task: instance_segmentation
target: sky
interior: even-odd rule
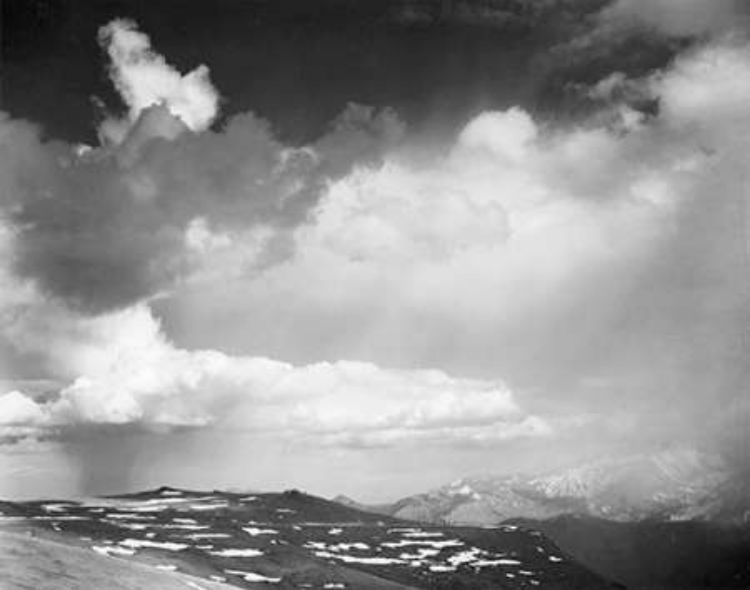
[[[682,445],[720,454],[737,470],[745,469],[750,421],[748,394],[748,149],[750,145],[750,6],[738,0],[664,0],[308,1],[191,3],[121,0],[105,3],[42,0],[3,3],[2,101],[0,110],[0,498],[104,494],[161,485],[262,490],[297,488],[328,496],[343,493],[365,501],[391,500],[473,473],[538,473],[588,461]]]

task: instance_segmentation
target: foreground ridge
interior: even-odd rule
[[[574,561],[539,532],[511,525],[481,528],[421,525],[391,517],[367,513],[294,490],[281,493],[257,494],[194,491],[163,487],[154,490],[77,502],[68,501],[0,502],[2,530],[21,532],[101,556],[101,562],[137,561],[163,573],[187,574],[206,581],[238,587],[323,588],[601,588],[613,585]]]

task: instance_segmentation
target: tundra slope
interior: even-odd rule
[[[186,590],[190,588],[206,590],[233,590],[229,585],[192,577],[176,572],[162,570],[134,561],[115,560],[95,555],[85,549],[29,535],[0,532],[0,588],[7,590],[18,588],[41,590],[78,590],[83,589],[138,590],[157,588],[161,590]]]
[[[170,570],[240,587],[319,588],[603,588],[611,584],[569,558],[539,532],[511,525],[486,528],[470,527],[424,526],[390,517],[363,512],[296,491],[274,494],[251,494],[187,491],[169,487],[151,491],[79,502],[42,501],[0,504],[5,528],[29,531],[118,560],[135,560],[161,570]]]

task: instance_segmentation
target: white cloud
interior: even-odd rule
[[[742,160],[750,143],[750,122],[746,114],[750,95],[747,45],[737,42],[706,43],[680,57],[663,72],[633,81],[617,75],[599,89],[610,101],[611,115],[564,128],[541,124],[520,109],[484,114],[473,120],[439,156],[428,159],[403,151],[392,153],[380,167],[361,167],[331,185],[307,222],[296,230],[294,257],[217,292],[214,278],[175,298],[172,322],[195,342],[226,342],[239,349],[261,350],[302,363],[323,358],[360,358],[383,365],[438,366],[457,374],[502,375],[512,383],[536,383],[541,398],[561,412],[587,411],[575,383],[588,373],[607,373],[608,385],[598,396],[610,401],[611,410],[637,414],[640,424],[664,422],[662,416],[678,400],[695,412],[714,406],[708,383],[719,383],[731,395],[728,372],[737,342],[729,318],[742,318],[741,237],[737,233],[737,199],[748,180]],[[647,97],[659,102],[656,114],[637,113],[637,100]],[[247,323],[235,329],[237,316]],[[627,92],[614,91],[625,83]]]
[[[704,147],[721,147],[734,140],[747,141],[750,115],[746,106],[750,92],[750,61],[747,42],[729,41],[705,46],[680,57],[666,73],[655,76],[652,83],[652,90],[661,100],[663,119],[672,126],[692,133],[693,137],[703,139],[709,143]]]
[[[35,308],[34,321],[13,328],[27,336],[18,345],[42,355],[52,351],[50,360],[59,375],[78,375],[52,399],[37,403],[15,391],[0,397],[0,406],[8,410],[9,424],[62,432],[78,424],[140,425],[144,427],[209,426],[304,438],[326,443],[356,440],[411,442],[427,438],[436,441],[444,434],[454,440],[496,440],[551,434],[551,430],[541,418],[530,416],[519,407],[509,389],[502,383],[453,378],[440,371],[402,371],[382,369],[372,364],[340,361],[298,367],[285,363],[257,357],[236,357],[209,350],[189,351],[175,348],[165,336],[145,304],[95,318],[87,318],[43,305]]]
[[[529,115],[521,109],[516,107],[503,113],[493,112],[485,112],[474,118],[463,130],[458,139],[458,144],[465,149],[489,150],[495,157],[501,160],[506,159],[517,162],[523,160],[538,134],[537,126]]]
[[[42,407],[35,402],[32,398],[17,390],[13,390],[0,395],[0,443],[9,442],[16,444],[22,441],[32,439],[42,433],[46,428],[49,418]]]
[[[202,131],[208,128],[218,113],[219,94],[210,82],[208,69],[204,64],[184,75],[168,64],[164,58],[153,51],[149,37],[137,30],[136,23],[118,18],[100,29],[98,38],[110,57],[110,76],[118,92],[128,108],[128,118],[125,123],[110,119],[103,124],[101,132],[109,140],[119,144],[125,137],[127,128],[134,123],[145,109],[162,103],[192,131]]]
[[[589,297],[599,300],[626,296],[643,260],[674,233],[675,215],[685,187],[709,165],[697,142],[680,144],[645,124],[632,124],[628,130],[594,126],[562,131],[541,128],[528,114],[518,109],[483,114],[469,123],[446,153],[427,164],[396,154],[380,168],[361,168],[331,185],[309,223],[296,231],[296,257],[249,284],[249,316],[255,321],[254,309],[272,309],[271,301],[284,301],[284,313],[291,313],[299,335],[319,329],[318,316],[333,318],[339,313],[359,329],[311,337],[315,340],[345,339],[342,349],[352,344],[381,342],[419,361],[419,346],[441,346],[441,331],[480,336],[476,346],[483,347],[493,332],[523,338],[529,323],[551,322],[559,312],[568,317],[568,308],[585,307]]]
[[[18,391],[11,391],[0,396],[0,425],[4,426],[23,425],[36,425],[44,422],[44,413],[40,407],[31,399]]]
[[[384,315],[363,338],[374,336],[408,346],[415,312],[433,317],[437,329],[493,330],[511,334],[539,314],[567,313],[587,300],[591,277],[610,277],[609,297],[625,296],[642,261],[674,230],[674,216],[694,182],[712,163],[701,142],[708,136],[696,123],[719,129],[710,97],[690,89],[706,77],[731,89],[719,99],[730,114],[750,92],[734,79],[746,64],[734,47],[711,48],[678,62],[671,71],[640,84],[662,99],[661,128],[642,120],[626,128],[595,126],[566,130],[543,129],[522,109],[482,114],[469,123],[441,157],[427,165],[412,161],[409,155],[395,155],[379,168],[361,167],[330,186],[310,221],[296,231],[296,255],[288,262],[261,272],[252,308],[264,310],[274,307],[261,298],[300,299],[300,308],[313,315],[325,310]],[[257,357],[231,356],[215,350],[185,350],[173,346],[145,303],[91,318],[72,313],[63,304],[36,295],[25,306],[19,305],[5,329],[20,351],[42,355],[54,377],[69,381],[56,400],[40,406],[49,422],[61,426],[84,423],[202,426],[219,423],[233,428],[307,436],[333,443],[380,444],[420,440],[492,441],[553,433],[550,423],[521,410],[507,386],[499,382],[451,378],[441,371],[389,371],[368,363],[336,362],[297,366]],[[205,217],[194,217],[183,231],[185,245],[221,269],[221,253],[234,250],[243,234],[214,233]],[[707,62],[722,65],[721,74],[705,71]],[[379,309],[375,300],[388,293],[386,308]],[[223,278],[208,274],[208,285]]]
[[[167,428],[184,426],[258,432],[278,439],[338,445],[493,444],[512,439],[555,436],[567,420],[554,415],[565,403],[558,376],[595,371],[608,376],[600,395],[613,405],[633,402],[639,423],[663,421],[653,405],[683,397],[686,406],[711,407],[697,355],[725,345],[726,318],[744,317],[733,298],[736,275],[715,241],[727,234],[714,217],[748,180],[743,160],[750,142],[750,64],[746,45],[726,43],[703,46],[677,60],[665,72],[639,81],[612,76],[595,91],[611,104],[615,124],[544,125],[520,108],[480,114],[433,158],[416,157],[407,148],[390,151],[381,166],[379,157],[403,131],[394,117],[352,108],[330,135],[304,150],[281,147],[264,124],[248,115],[236,118],[223,131],[184,134],[166,107],[198,132],[210,121],[208,100],[191,102],[193,80],[169,72],[166,97],[148,90],[166,66],[147,51],[147,40],[131,28],[112,25],[121,34],[118,81],[132,111],[121,153],[134,146],[114,175],[104,149],[66,160],[22,123],[0,120],[0,147],[11,147],[0,169],[4,200],[0,225],[0,334],[19,354],[36,357],[49,378],[66,383],[51,399],[6,392],[1,399],[15,433],[69,431],[88,424]],[[164,308],[179,311],[192,330],[232,348],[294,359],[293,364],[247,354],[175,345],[145,302],[167,286],[176,290]],[[528,409],[497,376],[519,367],[542,384],[537,395],[555,409],[546,414]],[[257,262],[279,226],[291,237],[291,250],[266,265]],[[633,95],[658,99],[658,113],[650,117],[626,103]],[[193,299],[183,299],[173,275],[193,278]],[[696,326],[691,352],[677,344],[686,329]],[[33,187],[24,218],[16,215],[25,186]],[[22,281],[9,265],[30,256]],[[131,64],[128,51],[146,55],[146,70]],[[462,363],[488,379],[460,378]],[[141,151],[153,135],[169,139]],[[343,358],[365,359],[372,362],[318,361]],[[158,98],[167,106],[148,108]]]

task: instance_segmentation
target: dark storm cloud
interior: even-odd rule
[[[151,139],[142,146],[131,165],[120,166],[116,153],[75,156],[67,145],[47,144],[28,138],[28,148],[38,156],[22,152],[35,169],[24,171],[28,164],[13,169],[8,176],[16,178],[11,207],[6,213],[19,228],[16,268],[22,275],[38,280],[44,289],[79,308],[95,313],[126,305],[165,289],[184,272],[188,262],[184,234],[191,219],[203,218],[216,230],[250,228],[255,225],[286,227],[302,222],[328,180],[344,174],[354,162],[376,161],[381,150],[399,138],[398,124],[388,115],[353,106],[327,136],[307,150],[288,150],[275,139],[268,124],[249,114],[231,119],[222,130],[195,134],[188,132],[173,140]],[[142,113],[143,118],[154,118],[154,110]],[[19,143],[4,146],[18,152]]]

